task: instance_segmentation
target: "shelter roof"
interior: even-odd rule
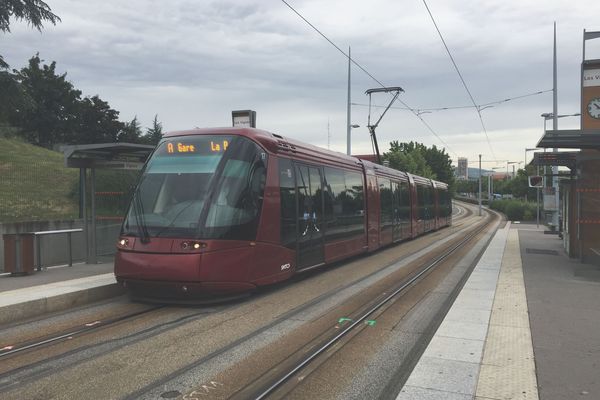
[[[600,150],[600,130],[548,130],[539,141],[536,147],[543,148],[562,148],[585,149],[593,149]]]
[[[65,166],[75,168],[106,168],[129,169],[139,169],[153,150],[155,146],[129,143],[104,143],[100,144],[70,145],[61,147],[65,158]]]

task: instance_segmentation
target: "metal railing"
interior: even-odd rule
[[[37,271],[41,271],[42,267],[41,258],[41,251],[40,236],[48,235],[61,234],[67,234],[69,262],[68,266],[72,266],[72,233],[83,232],[83,229],[79,228],[77,229],[73,229],[57,230],[47,231],[29,232],[28,234],[34,235],[35,241],[36,251],[37,267]]]

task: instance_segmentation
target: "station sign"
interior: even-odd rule
[[[564,166],[572,169],[576,167],[577,152],[535,152],[534,156],[533,165],[557,166]]]
[[[584,69],[583,72],[583,87],[591,87],[600,86],[600,69]]]
[[[239,110],[235,111],[232,111],[232,121],[233,127],[242,128],[244,127],[249,128],[256,128],[256,112],[252,110]]]

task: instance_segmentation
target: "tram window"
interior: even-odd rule
[[[281,244],[289,248],[295,248],[296,236],[296,226],[297,222],[296,213],[296,195],[294,169],[292,162],[288,159],[282,158],[279,161],[280,196],[281,216]]]
[[[394,218],[394,212],[393,195],[391,185],[391,181],[388,179],[380,179],[379,187],[380,193],[381,214],[381,218],[380,222],[382,230],[388,229],[393,226]]]
[[[403,222],[407,222],[410,218],[410,204],[411,204],[409,187],[408,186],[408,182],[400,182],[399,192],[400,191],[398,198],[400,199],[399,211],[400,209],[400,218]]]
[[[417,200],[417,211],[418,219],[420,220],[424,219],[425,209],[425,197],[424,190],[423,186],[417,184],[416,186]]]
[[[332,241],[351,237],[364,232],[364,206],[363,183],[362,174],[334,168],[327,167],[324,169],[325,177],[326,192],[325,203],[325,218],[327,222],[326,235],[326,241]]]
[[[325,203],[326,240],[333,240],[344,236],[344,225],[343,204],[343,200],[346,194],[346,190],[344,174],[343,170],[325,167],[325,191],[326,189]]]
[[[262,210],[263,195],[266,179],[266,156],[257,145],[247,140],[237,142],[235,147],[231,146],[229,155],[215,188],[216,196],[212,197],[205,222],[204,231],[204,236],[218,239],[255,240],[261,208]]]
[[[440,211],[439,213],[441,217],[447,217],[452,214],[451,213],[451,206],[449,194],[447,190],[440,189],[439,191],[438,189],[439,199],[439,207]]]
[[[434,200],[433,189],[429,186],[428,186],[424,188],[425,196],[425,204],[424,219],[430,219],[434,218],[434,206],[433,208]]]
[[[364,203],[364,195],[363,176],[359,173],[345,171],[346,196],[344,197],[343,204],[343,211],[347,234],[352,235],[362,233],[364,230],[364,220],[365,216]]]

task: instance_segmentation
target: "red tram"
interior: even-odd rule
[[[135,297],[163,301],[174,300],[182,301],[243,292],[290,278],[294,274],[389,245],[449,225],[451,221],[451,201],[446,184],[395,170],[353,157],[289,139],[266,131],[248,128],[216,128],[167,133],[145,165],[122,228],[115,260],[115,276]]]

